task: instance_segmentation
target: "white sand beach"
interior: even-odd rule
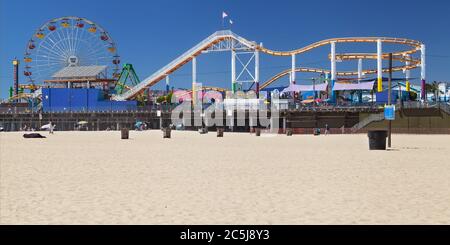
[[[129,140],[120,140],[120,132],[57,132],[46,139],[22,139],[22,133],[0,133],[0,224],[7,224],[450,224],[450,136],[393,135],[393,150],[372,152],[368,150],[367,135],[299,136],[255,137],[254,135],[225,133],[225,138],[216,138],[215,131],[203,136],[195,132],[173,132],[172,139],[162,139],[162,131],[132,132]]]

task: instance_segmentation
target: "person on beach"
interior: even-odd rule
[[[330,129],[328,124],[326,124],[325,127],[325,135],[328,135],[329,133],[329,131]]]
[[[49,122],[49,134],[54,134],[54,124],[53,126],[52,122]]]

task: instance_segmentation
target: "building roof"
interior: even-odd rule
[[[56,79],[65,78],[80,78],[93,77],[97,77],[105,70],[106,70],[107,66],[69,66],[64,68],[52,75],[52,78]]]

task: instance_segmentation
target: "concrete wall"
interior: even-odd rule
[[[450,115],[444,113],[440,113],[440,116],[428,116],[424,117],[420,116],[406,116],[402,113],[398,112],[396,114],[396,120],[392,122],[393,133],[400,133],[423,134],[450,134]],[[385,129],[389,126],[387,121],[383,121],[381,122],[375,122],[370,124],[359,132],[366,132],[370,130],[379,129]],[[369,115],[365,113],[360,113],[360,120],[362,120]]]

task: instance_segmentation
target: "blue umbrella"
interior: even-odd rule
[[[139,121],[135,123],[135,127],[138,128],[140,128],[143,124],[144,123]]]

